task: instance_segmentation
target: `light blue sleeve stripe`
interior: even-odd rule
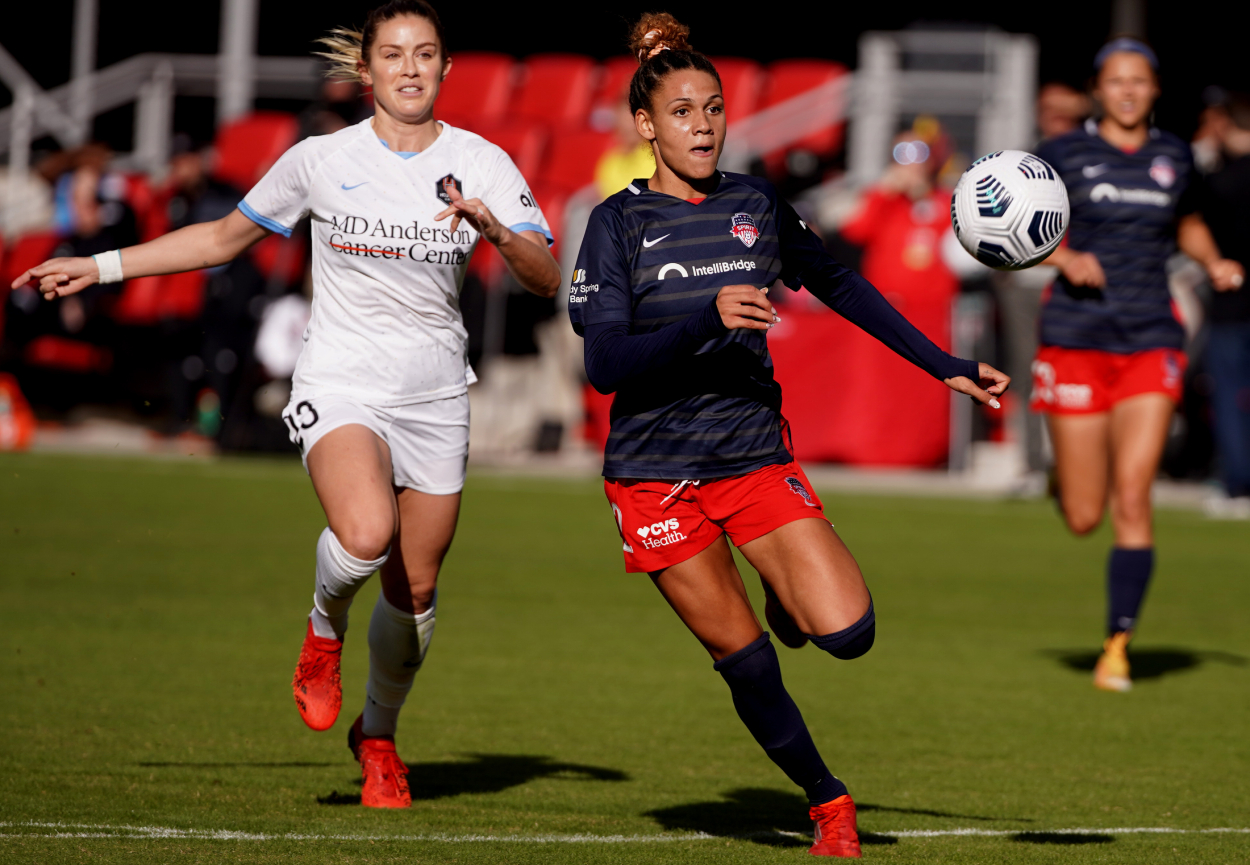
[[[554,244],[554,238],[551,232],[547,229],[538,224],[526,222],[509,226],[509,229],[514,232],[531,231],[537,232],[542,234],[547,238],[549,246]]]
[[[245,201],[245,200],[238,203],[238,209],[247,217],[262,227],[276,233],[279,233],[286,237],[290,237],[294,229],[285,227],[276,221],[260,214]]]

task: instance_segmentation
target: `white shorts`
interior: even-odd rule
[[[287,425],[290,439],[300,450],[306,471],[308,454],[325,433],[349,424],[360,424],[374,432],[390,449],[394,485],[432,494],[452,494],[462,491],[465,479],[469,437],[469,399],[467,394],[433,401],[394,407],[369,406],[344,395],[296,391],[282,416]]]

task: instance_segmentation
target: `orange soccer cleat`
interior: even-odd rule
[[[312,730],[321,731],[329,729],[335,722],[341,708],[342,698],[340,672],[342,641],[319,637],[313,632],[310,620],[292,683],[294,698],[302,719]]]
[[[765,595],[765,618],[773,634],[786,646],[793,649],[799,649],[808,643],[808,637],[799,628],[784,608],[770,586],[766,581],[761,580]]]
[[[1094,672],[1094,686],[1102,690],[1124,692],[1131,690],[1130,666],[1127,654],[1127,647],[1132,635],[1130,631],[1123,631],[1114,634],[1105,640],[1102,654],[1096,664]]]
[[[405,808],[411,806],[411,797],[408,784],[408,769],[398,756],[392,736],[366,737],[362,729],[363,716],[359,716],[353,724],[348,735],[348,745],[361,765],[363,782],[362,803],[365,807],[384,808]]]
[[[856,826],[856,811],[854,803],[849,795],[845,794],[825,804],[811,807],[809,813],[815,825],[814,830],[815,842],[809,851],[811,855],[850,858],[862,858],[861,849]]]

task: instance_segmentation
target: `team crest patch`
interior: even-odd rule
[[[1149,174],[1152,179],[1163,189],[1169,189],[1176,181],[1176,170],[1171,160],[1166,156],[1158,156],[1153,159]]]
[[[797,477],[792,476],[788,476],[784,479],[793,492],[803,498],[807,506],[812,507],[818,507],[811,494]]]
[[[759,231],[751,215],[746,213],[735,213],[731,219],[731,234],[736,237],[748,248],[752,247],[759,237]]]
[[[463,190],[461,181],[452,174],[449,174],[436,181],[435,187],[435,191],[438,198],[447,204],[451,204],[451,199],[444,187],[445,183],[449,180],[453,183],[457,191],[463,195]]]

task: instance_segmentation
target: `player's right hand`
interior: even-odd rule
[[[1076,252],[1060,268],[1066,279],[1073,285],[1100,289],[1106,286],[1106,278],[1104,272],[1097,258],[1093,253],[1085,252]]]
[[[28,270],[13,281],[11,286],[14,290],[26,284],[38,290],[48,300],[74,294],[98,282],[99,274],[96,262],[90,257],[70,257],[66,258],[54,258]]]
[[[751,285],[732,285],[723,287],[717,295],[716,304],[723,323],[727,329],[754,329],[767,330],[780,320],[771,303],[767,300],[766,291]]]

